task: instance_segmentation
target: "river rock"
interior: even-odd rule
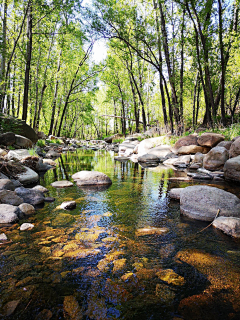
[[[73,296],[66,296],[64,297],[63,308],[64,317],[65,319],[74,320],[79,320],[83,319],[83,313],[76,298]],[[100,315],[99,319],[103,319]]]
[[[240,218],[230,217],[217,217],[213,222],[213,226],[227,234],[233,237],[240,238]]]
[[[200,153],[206,154],[205,153],[209,152],[210,149],[209,148],[195,145],[190,145],[188,146],[184,146],[180,147],[177,151],[178,154],[185,155]]]
[[[240,217],[240,199],[235,195],[220,189],[213,187],[202,185],[198,185],[196,186],[190,186],[185,188],[181,191],[180,200],[180,209],[182,214],[190,218],[205,221],[213,221],[219,209],[219,216],[227,216]]]
[[[4,234],[6,233],[1,233],[0,236],[0,241],[7,241],[8,240],[6,235]]]
[[[171,199],[180,200],[181,191],[185,189],[183,188],[174,188],[169,191],[169,196]]]
[[[29,189],[22,187],[18,187],[20,188],[16,188],[16,190],[15,190],[18,196],[19,196],[23,199],[25,203],[28,203],[32,205],[37,205],[43,203],[45,198],[44,197],[43,193],[37,190]]]
[[[128,156],[132,154],[134,149],[136,145],[132,143],[127,143],[125,142],[119,145],[119,154],[125,154],[123,155]]]
[[[56,181],[52,183],[51,184],[52,187],[61,188],[69,187],[73,186],[73,183],[67,180],[63,180],[59,181]]]
[[[48,158],[52,159],[50,158],[56,158],[60,157],[60,153],[57,152],[53,150],[49,150],[46,155],[45,157]]]
[[[192,160],[193,163],[198,163],[203,164],[203,160],[204,156],[202,153],[196,153],[193,158],[193,162]]]
[[[151,154],[156,156],[160,159],[162,159],[166,157],[170,152],[171,154],[171,146],[169,145],[160,145],[160,146],[153,148],[148,151],[148,154]]]
[[[20,147],[23,148],[31,148],[33,144],[33,142],[29,139],[23,136],[15,134],[17,135],[15,135],[16,139],[15,144]]]
[[[1,145],[10,146],[14,144],[16,139],[15,136],[16,135],[12,132],[5,132],[7,133],[0,134],[0,143]]]
[[[175,143],[174,148],[175,149],[179,149],[181,147],[185,146],[196,145],[196,146],[198,145],[197,140],[197,135],[189,135],[181,138]]]
[[[30,223],[23,223],[20,227],[20,231],[24,231],[33,229],[34,227],[34,225]]]
[[[233,158],[232,158],[226,161],[226,162],[223,169],[224,173],[224,176],[226,180],[229,180],[240,181],[240,156],[238,156]]]
[[[140,236],[151,235],[163,235],[167,233],[168,233],[169,229],[165,228],[148,227],[144,227],[146,228],[140,228],[136,230],[135,234],[138,238]]]
[[[211,171],[222,169],[226,161],[228,160],[229,156],[227,149],[223,147],[218,147],[218,146],[213,148],[204,156],[203,163],[203,167],[208,170],[213,170]]]
[[[24,213],[26,215],[31,215],[35,213],[35,209],[34,206],[30,205],[32,204],[27,203],[23,203],[18,206],[18,207],[22,213]]]
[[[230,158],[236,157],[240,155],[240,137],[238,138],[232,143],[230,148],[229,150],[229,154]]]
[[[0,204],[0,224],[6,224],[14,222],[18,220],[19,208],[16,206],[11,205],[7,204]]]
[[[0,203],[9,204],[15,206],[17,206],[23,203],[23,199],[18,196],[15,191],[5,190],[0,190]]]
[[[223,147],[227,149],[228,150],[230,150],[231,144],[232,146],[233,141],[222,141],[216,145],[218,146],[216,147]]]
[[[43,193],[46,193],[50,191],[46,188],[40,185],[37,185],[33,187],[32,190],[37,190]]]
[[[0,148],[0,157],[3,157],[7,155],[7,154],[6,150]]]
[[[112,184],[112,182],[110,178],[105,174],[97,171],[80,171],[71,176],[75,182],[76,180],[77,185],[81,186],[88,185],[108,185]]]
[[[0,179],[0,190],[10,190],[14,191],[15,189],[15,187],[13,183],[10,179]]]
[[[26,171],[18,174],[16,176],[20,183],[22,183],[24,185],[37,182],[39,179],[39,177],[37,173],[33,170],[28,167],[22,166],[24,167]]]
[[[220,142],[224,140],[226,138],[223,135],[214,133],[210,133],[206,132],[207,133],[203,133],[200,137],[198,137],[197,141],[200,146],[213,148],[214,147]]]
[[[43,164],[47,164],[53,166],[51,167],[56,167],[57,163],[53,160],[51,159],[43,159]]]
[[[28,150],[24,149],[20,149],[18,150],[10,150],[7,156],[7,159],[10,160],[19,160],[19,161],[27,157],[31,156]]]
[[[141,163],[156,164],[160,162],[160,161],[159,157],[153,154],[146,154],[144,155],[143,155],[139,157],[138,158],[138,162]]]
[[[60,206],[60,208],[66,210],[70,210],[76,208],[76,202],[74,201],[67,201],[63,202]]]
[[[145,154],[149,153],[149,150],[165,144],[169,141],[169,137],[162,136],[160,137],[146,139],[140,142],[138,146],[138,155],[141,156]]]

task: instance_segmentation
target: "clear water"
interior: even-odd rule
[[[173,177],[184,175],[162,166],[144,169],[130,161],[125,163],[114,161],[114,154],[110,152],[85,150],[78,150],[77,152],[64,154],[60,158],[56,169],[48,171],[41,179],[40,184],[49,189],[49,196],[56,198],[55,202],[45,204],[35,215],[12,226],[1,228],[0,233],[5,232],[11,242],[0,246],[0,319],[166,319],[240,319],[240,279],[239,275],[240,243],[211,227],[201,232],[208,224],[181,217],[178,202],[169,200],[168,190],[174,187],[183,187],[190,184],[173,179]],[[56,180],[71,179],[71,175],[82,170],[93,170],[106,173],[112,180],[112,185],[108,188],[80,188],[76,185],[63,189],[54,189],[50,184]],[[58,205],[67,200],[74,200],[78,203],[76,209],[69,211],[60,209]],[[162,233],[148,235],[139,235],[138,229],[149,227],[162,228]],[[239,195],[240,187],[235,185],[218,184],[219,187]],[[18,227],[25,222],[31,222],[36,226],[30,231],[21,232]]]

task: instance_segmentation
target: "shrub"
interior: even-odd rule
[[[40,147],[45,147],[45,140],[41,140],[41,139],[37,141],[36,145]]]

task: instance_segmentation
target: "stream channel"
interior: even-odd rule
[[[76,152],[63,154],[57,161],[58,165],[56,169],[48,171],[40,180],[40,184],[49,189],[49,196],[56,198],[55,202],[49,203],[38,209],[35,215],[21,221],[17,224],[3,229],[11,243],[0,246],[0,319],[72,319],[134,319],[138,320],[183,319],[223,319],[240,319],[240,242],[225,235],[211,226],[202,231],[209,223],[187,219],[180,215],[179,202],[169,199],[168,190],[175,187],[185,187],[194,183],[176,180],[172,178],[183,174],[166,167],[144,168],[129,161],[125,162],[114,161],[114,153],[110,152],[78,149]],[[76,185],[62,189],[50,187],[52,182],[66,179],[72,181],[71,175],[82,170],[93,170],[105,173],[112,179],[112,185],[107,188],[81,188]],[[136,230],[146,227],[164,228],[163,234],[140,235]],[[219,182],[217,186],[240,196],[240,186]],[[69,211],[60,209],[59,205],[66,200],[75,200],[77,204],[76,209]],[[29,231],[20,231],[19,226],[25,222],[33,223],[35,227]]]

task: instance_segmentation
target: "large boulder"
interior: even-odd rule
[[[240,181],[240,156],[238,156],[233,158],[232,158],[226,161],[226,162],[223,169],[224,173],[224,176],[226,180],[229,180]]]
[[[7,204],[0,204],[0,224],[6,224],[14,222],[18,220],[19,208],[16,206],[11,205]]]
[[[119,145],[119,154],[125,154],[123,155],[128,156],[132,154],[134,150],[134,149],[136,146],[137,145],[133,143],[129,143],[125,142]]]
[[[9,179],[0,179],[0,190],[10,190],[14,191],[15,190],[15,186],[13,182]]]
[[[208,170],[214,171],[217,170],[222,169],[226,161],[228,160],[229,156],[227,149],[223,147],[218,147],[218,146],[213,148],[204,156],[203,163],[203,167]]]
[[[76,181],[77,185],[81,186],[96,185],[108,185],[112,184],[112,182],[110,178],[105,174],[97,171],[81,171],[72,175],[73,180]]]
[[[220,142],[224,140],[225,139],[224,135],[214,133],[210,133],[206,132],[207,133],[203,133],[200,137],[198,137],[197,141],[200,146],[213,148],[214,147]]]
[[[15,144],[20,147],[23,148],[31,148],[33,144],[33,142],[29,139],[23,136],[15,134],[17,135],[15,135],[16,139]]]
[[[2,115],[1,117],[0,115],[0,125],[2,126],[3,130],[10,131],[14,133],[25,137],[29,139],[34,143],[36,143],[38,139],[38,137],[35,131],[28,125],[23,121],[19,119],[9,116],[7,117]]]
[[[231,144],[232,146],[233,141],[222,141],[216,145],[219,147],[224,147],[228,150],[230,150]]]
[[[18,206],[22,203],[24,202],[23,199],[18,196],[15,191],[5,190],[0,190],[0,203],[13,205],[14,206]]]
[[[183,146],[198,145],[197,140],[197,135],[189,135],[181,138],[175,143],[174,148],[177,149],[178,149]]]
[[[13,132],[7,132],[0,135],[0,145],[10,146],[14,144],[16,140],[15,135]]]
[[[204,156],[202,153],[196,153],[193,159],[193,163],[197,163],[202,165],[203,164],[203,160]]]
[[[43,203],[45,198],[42,192],[41,192],[37,190],[29,189],[22,187],[18,187],[20,188],[16,188],[16,190],[15,190],[18,196],[22,198],[24,201],[24,203],[28,203],[32,205],[37,205]]]
[[[145,154],[149,153],[149,150],[165,144],[169,141],[169,137],[164,136],[160,136],[160,137],[146,139],[140,142],[140,143],[138,146],[138,155],[141,156]]]
[[[138,161],[139,163],[154,164],[158,164],[160,161],[159,157],[153,154],[145,154],[145,155],[138,157]]]
[[[182,214],[186,216],[197,220],[208,221],[213,221],[217,214],[220,209],[218,216],[235,217],[240,217],[240,199],[235,195],[220,189],[213,187],[202,185],[198,185],[196,186],[190,186],[185,188],[181,191],[180,196],[180,209]]]
[[[160,145],[160,146],[153,148],[148,151],[148,154],[151,154],[156,156],[160,159],[162,159],[166,157],[170,152],[171,154],[171,146],[169,145]]]
[[[25,172],[23,172],[16,174],[18,181],[24,185],[34,183],[38,181],[39,179],[39,175],[33,170],[28,167],[23,166],[23,167],[25,170]]]
[[[240,218],[230,217],[217,217],[213,222],[213,226],[227,234],[233,237],[240,238]]]
[[[230,158],[236,157],[240,155],[240,137],[238,137],[231,145],[230,149],[229,150],[229,154]]]
[[[28,150],[24,149],[21,149],[17,150],[10,150],[7,156],[7,159],[10,160],[19,160],[19,161],[27,157],[30,157],[30,154]]]
[[[194,145],[190,145],[188,146],[184,146],[180,147],[177,151],[178,154],[185,155],[191,154],[202,153],[204,154],[209,152],[210,148]]]

